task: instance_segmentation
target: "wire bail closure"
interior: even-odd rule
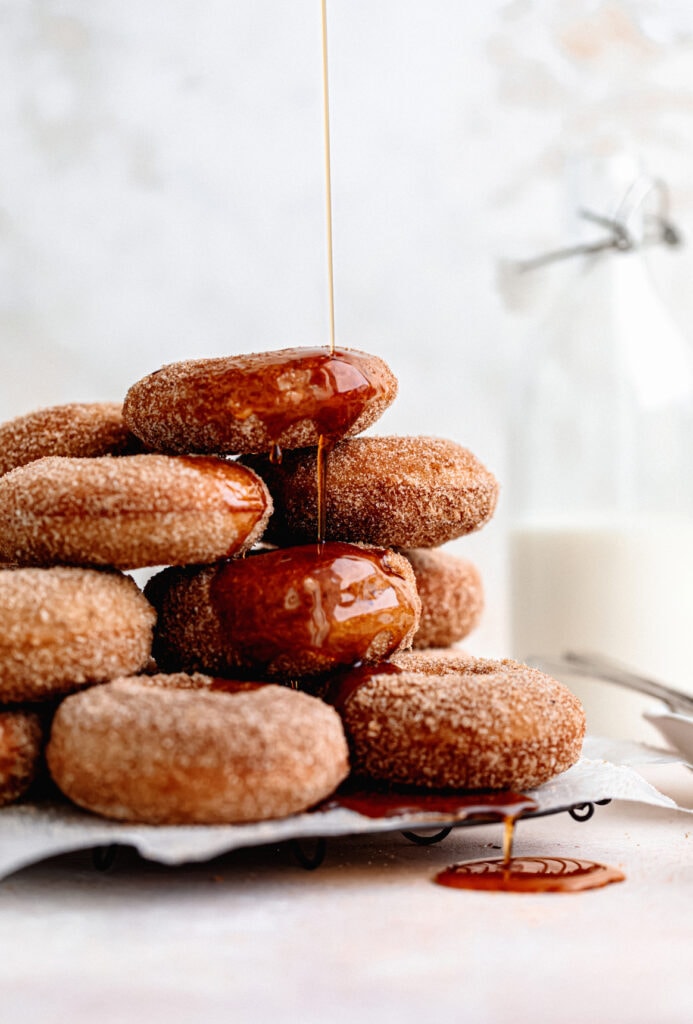
[[[669,216],[669,188],[663,180],[643,176],[632,183],[621,200],[613,217],[606,216],[584,208],[577,211],[579,217],[603,228],[608,232],[606,236],[591,242],[580,243],[543,254],[516,264],[519,272],[531,271],[552,263],[577,256],[589,256],[609,251],[628,252],[647,246],[662,244],[672,247],[683,245],[682,233]],[[642,238],[638,238],[629,225],[634,215],[642,209],[646,201],[653,194],[657,194],[658,206],[654,213],[645,216]]]

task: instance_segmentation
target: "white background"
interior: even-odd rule
[[[319,0],[146,0],[143,4],[113,0],[0,0],[0,415],[4,418],[61,401],[119,398],[137,377],[175,359],[327,342],[327,317]],[[504,480],[507,459],[508,405],[518,371],[531,356],[532,327],[546,296],[535,294],[521,316],[506,309],[497,287],[499,261],[552,247],[565,241],[565,166],[570,154],[628,151],[669,182],[676,220],[693,235],[693,9],[686,2],[558,0],[330,0],[329,21],[337,341],[383,355],[400,378],[400,397],[377,431],[452,436],[472,449]],[[509,510],[503,500],[495,522],[457,547],[476,558],[487,580],[487,618],[471,647],[481,653],[506,653],[504,523]],[[653,257],[662,293],[685,331],[693,313],[693,246]]]

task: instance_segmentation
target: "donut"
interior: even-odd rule
[[[350,747],[353,772],[374,780],[439,789],[524,789],[536,787],[569,768],[579,759],[586,722],[580,702],[567,688],[542,672],[509,660],[462,659],[455,670],[450,662],[437,672],[406,670],[391,664],[344,674],[326,696],[341,714]]]
[[[328,455],[326,467],[326,539],[405,548],[434,547],[482,527],[494,513],[498,491],[496,479],[468,450],[449,440],[426,437],[366,437],[340,441]],[[275,514],[268,527],[267,538],[280,544],[302,543],[314,538],[317,531],[316,449],[306,449],[286,453],[280,464],[274,464],[264,455],[241,460],[256,470],[267,484],[274,498]]]
[[[90,684],[103,682],[121,675],[136,673],[146,665],[150,656],[155,613],[132,579],[116,572],[67,567],[0,569],[0,703],[46,700]]]
[[[389,368],[380,358],[350,349],[336,349],[332,355],[327,349],[290,348],[277,351],[172,363],[132,385],[125,398],[123,413],[128,428],[151,448],[168,453],[254,453],[316,445],[321,435],[334,440],[361,432],[377,420],[397,394],[397,381]]]
[[[153,655],[163,671],[202,671],[222,675],[246,674],[288,680],[309,677],[360,661],[376,662],[409,645],[418,623],[420,606],[412,568],[405,558],[391,551],[332,542],[264,552],[205,568],[168,568],[150,580],[144,592],[159,613]]]
[[[0,425],[0,475],[46,456],[89,457],[131,454],[141,450],[141,443],[128,430],[123,423],[121,403],[107,402],[103,403],[75,403],[50,407],[31,412]]]
[[[52,778],[67,797],[80,806],[109,818],[155,824],[236,823],[284,817],[304,810],[328,796],[348,774],[348,750],[338,714],[316,698],[284,686],[235,682],[182,675],[123,678],[67,698],[56,712],[46,757]]]
[[[422,606],[420,624],[413,640],[413,648],[444,648],[465,638],[479,623],[483,609],[483,588],[480,575],[476,567],[469,561],[436,549],[410,549],[401,551],[412,565]]]
[[[4,806],[15,801],[25,794],[36,777],[42,760],[43,744],[43,728],[38,714],[21,710],[5,710],[0,713],[0,806]]]
[[[271,510],[271,500],[263,483],[250,469],[223,459],[142,454],[115,459],[109,457],[86,459],[47,457],[17,469],[0,478],[0,558],[26,565],[66,564],[73,565],[107,565],[127,569],[170,564],[207,563],[246,549],[261,535]]]

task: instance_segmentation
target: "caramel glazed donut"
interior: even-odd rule
[[[332,708],[310,695],[272,684],[243,683],[180,675],[120,679],[67,698],[57,710],[47,751],[49,770],[60,789],[78,805],[110,818],[156,824],[237,823],[287,816],[304,810],[329,795],[348,774],[348,751],[340,719]]]
[[[212,566],[167,569],[150,579],[144,593],[159,613],[153,651],[158,666],[165,671],[202,671],[222,675],[291,680],[319,675],[360,662],[377,662],[410,645],[419,621],[420,605],[411,564],[402,556],[391,551],[330,541],[317,548],[313,545],[262,552]]]
[[[143,454],[116,458],[77,458],[47,457],[20,467],[0,478],[0,560],[25,565],[104,565],[130,569],[169,564],[208,563],[247,550],[261,535],[273,506],[265,485],[250,469],[220,458],[177,457]]]
[[[400,548],[436,547],[480,528],[493,516],[499,491],[497,481],[470,451],[449,440],[426,437],[366,437],[341,440],[328,455],[326,467],[326,538]],[[317,525],[316,449],[304,449],[285,453],[280,465],[265,456],[243,457],[242,462],[256,470],[268,486],[274,500],[275,512],[266,531],[266,539],[280,544],[300,544],[316,538]]]
[[[347,734],[354,773],[376,780],[434,788],[477,789],[524,789],[536,787],[571,767],[579,758],[585,729],[585,717],[580,702],[563,684],[536,670],[510,660],[496,661],[421,652],[406,652],[396,655],[392,663],[353,671],[333,680],[322,695],[339,710]]]
[[[233,454],[263,452],[317,445],[321,436],[335,440],[361,432],[376,421],[397,395],[397,380],[380,358],[352,349],[337,349],[332,353],[326,349],[292,348],[278,351],[173,363],[135,383],[127,393],[123,409],[125,424],[151,449],[168,453]]]
[[[133,454],[142,450],[141,442],[128,431],[123,421],[121,403],[74,403],[41,409],[19,417],[0,425],[0,475],[33,461],[47,456],[86,457]]]

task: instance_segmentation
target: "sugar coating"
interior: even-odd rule
[[[0,425],[0,476],[32,461],[48,456],[89,457],[131,454],[141,450],[142,444],[126,427],[123,421],[121,403],[109,402],[105,403],[74,403],[40,409],[19,417]]]
[[[341,711],[356,773],[378,780],[436,788],[489,789],[524,789],[538,786],[573,765],[580,755],[585,726],[584,712],[578,699],[559,682],[536,670],[512,661],[461,660],[455,668],[440,657],[438,674],[403,670],[397,674],[375,674],[347,699]]]
[[[151,651],[155,612],[132,579],[116,572],[66,567],[45,568],[0,569],[0,704],[22,701],[36,701],[71,692],[85,685],[103,682],[121,675],[137,672],[147,664]]]
[[[169,453],[222,453],[231,454],[269,452],[276,442],[285,450],[317,445],[320,433],[319,425],[312,418],[304,418],[286,425],[279,438],[273,436],[261,418],[252,412],[241,419],[229,415],[229,394],[217,382],[216,374],[226,367],[237,367],[254,373],[254,361],[263,357],[265,353],[207,359],[188,360],[170,364],[136,382],[127,393],[124,404],[124,418],[129,428],[153,450]],[[340,348],[341,352],[353,353],[360,358],[360,366],[376,391],[366,407],[348,429],[348,437],[357,434],[371,426],[392,402],[397,394],[397,380],[385,362],[378,357],[352,349]],[[305,375],[298,365],[282,371],[282,389],[299,394],[305,389]]]
[[[471,452],[450,440],[428,437],[390,437],[353,438],[337,443],[327,458],[326,483],[326,539],[362,542],[385,547],[434,547],[480,528],[490,519],[495,509],[499,487],[494,477]],[[316,449],[305,449],[286,453],[280,464],[273,464],[264,456],[244,457],[242,461],[256,470],[267,484],[275,502],[275,513],[269,524],[266,539],[282,544],[307,542],[316,536],[317,522]]]
[[[302,811],[330,794],[348,773],[348,750],[338,713],[315,698],[287,688],[269,684],[233,693],[210,689],[213,680],[202,676],[159,676],[118,680],[65,699],[55,715],[47,756],[50,772],[61,790],[78,805],[111,818],[152,823],[231,823],[281,817]]]
[[[46,457],[0,477],[0,559],[27,565],[106,565],[130,569],[155,565],[211,562],[251,546],[262,533],[271,509],[271,500],[264,485],[250,469],[222,459],[173,458],[159,455],[143,454],[131,456],[86,459]]]
[[[43,748],[43,730],[39,714],[18,710],[0,712],[0,807],[12,803],[25,793],[37,775]]]
[[[438,549],[406,549],[402,553],[412,565],[422,606],[421,620],[413,641],[414,648],[444,648],[467,637],[480,621],[484,604],[483,586],[479,571],[473,563]]]

